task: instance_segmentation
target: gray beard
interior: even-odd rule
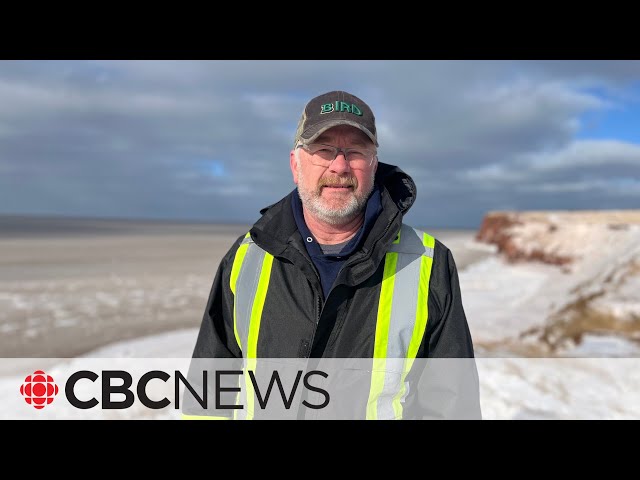
[[[363,213],[370,195],[374,187],[374,179],[375,173],[373,170],[370,181],[370,187],[367,191],[363,191],[361,195],[355,194],[350,197],[346,204],[338,208],[329,208],[324,205],[322,200],[318,191],[310,191],[305,188],[306,184],[302,171],[298,166],[298,190],[301,201],[304,207],[314,216],[323,222],[332,225],[339,225],[347,223]]]

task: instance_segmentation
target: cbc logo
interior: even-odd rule
[[[37,409],[42,409],[48,404],[52,403],[59,390],[52,377],[41,370],[37,370],[32,375],[28,375],[20,388],[20,392],[23,396],[27,404],[34,406]]]

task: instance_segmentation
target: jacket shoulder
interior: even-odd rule
[[[228,250],[222,258],[221,263],[223,265],[233,261],[233,260],[238,249],[247,235],[248,231],[245,233],[236,238],[236,239]]]
[[[395,239],[390,245],[387,251],[410,254],[425,255],[433,257],[436,239],[430,234],[423,230],[415,228],[407,224],[403,223]]]
[[[430,246],[434,251],[434,259],[435,256],[447,258],[451,254],[451,250],[434,235],[428,230],[413,227],[410,225],[403,223],[402,225],[402,229],[408,231],[413,231],[423,242],[423,244]]]

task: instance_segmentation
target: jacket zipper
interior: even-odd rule
[[[306,358],[310,358],[316,333],[320,321],[323,308],[322,304],[322,300],[320,295],[316,295],[316,322],[311,339],[309,343],[307,354]],[[347,265],[351,259],[347,260],[343,268],[347,267],[351,267],[356,264],[363,260],[368,256],[365,255],[360,259]],[[321,283],[321,281],[316,270],[316,268],[312,261],[303,255],[303,256],[312,267],[315,273],[319,283]],[[389,229],[390,225],[394,222],[392,221],[388,222],[385,228],[381,237],[385,235]],[[335,285],[331,287],[327,297],[328,298],[332,292]]]
[[[311,353],[313,346],[313,344],[319,323],[322,311],[321,298],[320,296],[316,296],[317,301],[316,304],[316,322],[311,339],[310,340],[307,353],[306,358],[310,358]]]
[[[308,348],[306,352],[306,358],[310,358],[310,356],[313,346],[313,344],[321,316],[322,310],[322,297],[316,293],[316,321],[311,338],[309,342]],[[303,255],[303,257],[311,266],[315,274],[319,284],[321,285],[321,280],[312,261]]]

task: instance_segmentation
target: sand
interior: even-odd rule
[[[210,227],[206,233],[185,227],[183,233],[168,232],[89,234],[78,235],[0,238],[0,357],[72,357],[112,342],[179,328],[199,325],[218,262],[236,238],[245,231],[244,225],[233,228]]]

